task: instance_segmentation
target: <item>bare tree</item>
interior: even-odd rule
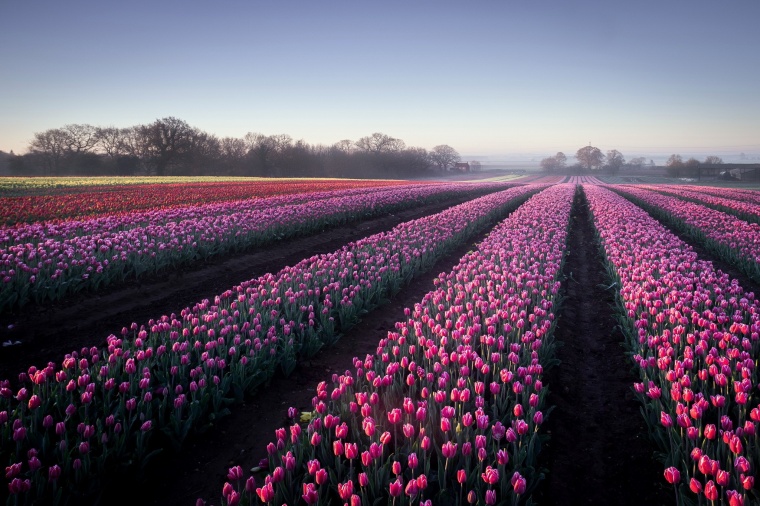
[[[439,167],[442,172],[459,162],[461,159],[459,154],[453,147],[446,145],[438,145],[431,150],[429,155],[432,162]]]
[[[709,155],[711,156],[707,156],[704,162],[705,165],[718,165],[723,164],[723,160],[719,157],[714,155]]]
[[[408,175],[415,175],[420,174],[427,170],[430,164],[430,156],[426,149],[417,147],[411,147],[402,151],[402,159],[401,164],[405,173]]]
[[[554,172],[559,171],[565,168],[567,159],[566,155],[562,152],[558,152],[556,155],[542,159],[540,164],[543,170],[547,172]]]
[[[373,133],[372,135],[360,138],[355,144],[358,149],[370,153],[377,154],[402,151],[405,147],[405,144],[402,140],[394,138],[382,133]]]
[[[613,149],[608,151],[606,155],[606,166],[611,173],[617,173],[620,169],[625,163],[625,159],[621,152],[617,150]]]
[[[550,173],[557,171],[557,162],[554,156],[550,156],[552,157],[547,157],[541,160],[540,165],[543,171]]]
[[[101,152],[112,158],[124,153],[124,138],[126,134],[126,129],[121,129],[113,127],[97,127],[95,134],[97,142],[96,147],[100,148]]]
[[[562,152],[557,152],[557,153],[554,157],[557,163],[557,167],[560,169],[564,169],[566,166],[567,159],[566,155]]]
[[[332,148],[340,151],[347,154],[352,154],[355,150],[355,143],[349,139],[345,139],[335,143]]]
[[[67,151],[69,143],[69,135],[62,129],[50,129],[43,132],[34,133],[34,137],[29,146],[29,151],[33,154],[39,157],[43,164],[47,173],[54,175],[58,175],[61,170],[62,162]]]
[[[188,152],[191,146],[191,138],[197,131],[184,121],[173,117],[166,117],[155,121],[151,124],[145,127],[148,143],[148,157],[157,175],[161,176],[166,174],[170,167],[178,162],[183,155]]]
[[[67,124],[61,130],[66,133],[67,143],[67,151],[74,153],[86,153],[91,151],[98,143],[97,129],[93,126],[88,124]]]
[[[258,170],[254,169],[254,175],[267,175],[270,167],[273,165],[273,156],[277,149],[277,142],[273,137],[258,133],[249,132],[245,135],[244,140],[248,149],[248,154],[258,165]]]
[[[241,138],[229,137],[225,137],[220,140],[220,151],[222,156],[231,160],[241,161],[247,153],[247,149],[245,141]]]
[[[475,172],[479,172],[482,168],[481,162],[476,160],[474,160],[470,162],[471,171]]]
[[[271,136],[275,146],[275,151],[281,152],[285,150],[293,145],[293,140],[291,136],[287,134],[276,134]],[[303,145],[303,141],[299,141],[302,145]]]
[[[636,168],[640,168],[644,166],[647,162],[645,157],[635,157],[631,159],[630,159],[628,163],[628,166]]]
[[[684,165],[683,161],[681,156],[677,154],[672,154],[668,159],[666,162],[666,166],[669,167],[680,167]]]
[[[149,144],[149,131],[143,124],[122,129],[122,143],[121,147],[123,153],[140,159],[146,161],[148,156]]]
[[[604,155],[599,148],[589,145],[578,149],[575,156],[581,166],[589,170],[596,168],[598,169],[603,165],[605,156]]]

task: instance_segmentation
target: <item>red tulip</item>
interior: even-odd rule
[[[704,489],[704,493],[707,499],[713,501],[717,500],[719,496],[719,491],[712,480],[709,480],[705,485]]]
[[[676,468],[671,466],[664,471],[664,475],[666,480],[671,484],[677,484],[680,480],[680,471]]]

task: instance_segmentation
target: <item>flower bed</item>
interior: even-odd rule
[[[278,197],[264,200],[235,202],[102,218],[83,221],[72,220],[62,223],[34,224],[0,229],[0,312],[23,306],[31,301],[38,303],[58,300],[69,294],[115,284],[139,277],[234,251],[238,251],[294,235],[305,234],[354,219],[461,195],[477,196],[510,186],[502,184],[478,185],[455,184],[449,185],[406,186],[388,189],[356,190],[311,194],[308,202],[304,203],[304,195]]]
[[[751,278],[760,281],[760,224],[746,222],[736,217],[707,207],[636,187],[615,188],[615,191],[629,198],[636,204],[641,206],[653,215],[676,228],[691,235],[724,260],[734,264]]]
[[[4,181],[0,182],[0,192],[13,183],[16,192],[26,187],[49,193],[42,195],[8,196],[0,197],[0,224],[8,224],[90,217],[99,215],[177,207],[258,198],[266,198],[279,195],[357,188],[373,188],[410,184],[404,181],[358,180],[322,180],[318,179],[286,180],[272,180],[249,178],[234,180],[209,180],[195,181],[191,178],[168,178],[164,181],[150,184],[145,181],[141,184],[120,184],[112,179],[104,178],[105,182],[87,186],[88,180],[77,186],[66,186],[67,178],[62,178],[57,182],[43,177],[41,181],[22,179],[22,183]]]
[[[760,191],[756,190],[737,188],[728,188],[704,186],[685,186],[682,188],[722,197],[727,197],[731,199],[760,204]]]
[[[339,332],[351,325],[362,312],[372,308],[456,244],[463,242],[492,218],[503,216],[539,188],[518,187],[470,201],[437,214],[399,225],[391,231],[367,237],[332,254],[315,256],[284,270],[249,281],[214,298],[144,325],[122,330],[122,337],[109,336],[107,349],[86,348],[66,356],[60,365],[52,363],[43,368],[32,367],[19,375],[17,386],[9,380],[0,381],[0,456],[7,463],[6,476],[12,500],[19,502],[48,502],[64,492],[74,503],[100,489],[100,479],[149,461],[159,441],[179,448],[189,434],[209,428],[235,402],[267,382],[278,367],[289,373],[299,357],[307,357],[339,338]]]
[[[544,368],[552,361],[554,318],[574,187],[560,184],[534,196],[491,232],[475,251],[462,258],[450,273],[440,275],[436,290],[427,294],[378,346],[376,355],[354,359],[353,369],[317,386],[313,413],[303,415],[306,426],[297,423],[295,410],[288,410],[294,424],[276,431],[276,440],[267,447],[269,473],[261,484],[237,467],[231,468],[222,493],[226,503],[306,504],[515,504],[523,500],[542,478],[536,467],[536,456],[541,446],[538,430],[543,421],[546,390],[542,382]]]
[[[642,188],[675,196],[681,199],[700,204],[725,213],[734,215],[745,221],[760,223],[760,204],[741,200],[743,195],[734,190],[727,189],[719,195],[713,195],[710,191],[719,189],[687,187],[665,185],[657,186],[650,186],[639,186]]]
[[[585,190],[611,275],[619,287],[619,314],[640,379],[634,386],[652,435],[664,453],[664,478],[674,486],[677,503],[705,502],[734,505],[757,504],[760,497],[754,483],[760,456],[758,443],[760,415],[756,362],[760,356],[760,304],[751,293],[745,293],[736,281],[714,268],[710,262],[699,260],[695,252],[641,209],[613,192],[599,187],[585,186]]]

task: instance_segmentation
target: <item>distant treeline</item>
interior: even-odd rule
[[[578,149],[575,155],[577,163],[573,165],[567,166],[567,157],[563,152],[559,152],[555,155],[542,159],[540,166],[545,172],[563,174],[578,174],[586,172],[594,172],[612,174],[616,174],[623,169],[641,169],[645,167],[655,168],[654,162],[650,159],[648,163],[645,157],[637,157],[627,161],[621,152],[615,149],[607,151],[606,155],[597,147],[589,145]],[[721,158],[713,155],[707,156],[703,163],[693,157],[684,162],[679,154],[673,154],[669,158],[665,166],[668,175],[672,177],[699,177],[704,174],[712,173],[712,175],[726,172]]]
[[[27,154],[13,155],[7,161],[10,175],[81,175],[85,176],[154,174],[159,176],[170,175],[224,175],[282,177],[388,177],[407,178],[420,177],[451,169],[461,158],[451,146],[439,145],[430,151],[417,147],[407,147],[403,141],[381,133],[375,133],[355,141],[343,140],[329,146],[309,144],[302,140],[294,141],[288,134],[272,135],[249,133],[242,138],[228,137],[221,138],[203,131],[177,118],[167,117],[146,125],[138,125],[126,128],[98,127],[86,124],[72,124],[34,134]]]

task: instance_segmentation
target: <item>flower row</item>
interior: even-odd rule
[[[574,186],[558,184],[534,196],[497,227],[448,274],[441,273],[435,290],[428,293],[378,345],[376,355],[353,359],[353,369],[318,385],[312,403],[315,411],[303,414],[299,425],[295,409],[290,409],[291,426],[276,430],[276,440],[267,446],[268,473],[261,484],[252,476],[246,478],[240,466],[231,468],[221,494],[227,504],[262,502],[268,504],[410,504],[514,504],[524,500],[542,477],[536,467],[546,390],[543,384],[544,365],[553,354],[554,319]]]
[[[84,290],[92,290],[195,261],[259,245],[289,236],[308,233],[354,219],[460,195],[474,196],[506,187],[504,185],[457,185],[400,186],[388,189],[352,190],[316,196],[305,204],[303,195],[276,198],[269,200],[238,202],[155,212],[148,221],[131,227],[118,227],[108,218],[64,224],[32,225],[4,229],[6,246],[0,248],[0,311],[21,306],[31,301],[39,303],[57,300],[68,294]],[[162,219],[161,214],[169,214],[173,219]]]
[[[213,303],[207,300],[143,326],[123,330],[121,337],[109,336],[107,349],[86,348],[66,356],[61,365],[52,363],[20,374],[16,387],[8,379],[0,383],[0,455],[7,463],[6,476],[11,494],[21,502],[52,498],[62,486],[72,498],[100,487],[99,476],[117,473],[130,463],[146,463],[154,451],[150,436],[157,431],[177,448],[189,434],[207,428],[228,411],[227,405],[248,395],[270,379],[278,367],[289,373],[299,357],[308,356],[339,338],[339,332],[350,326],[361,312],[373,308],[418,272],[430,266],[452,246],[463,242],[492,218],[501,218],[539,188],[519,187],[482,197],[428,217],[401,224],[389,232],[366,237],[331,254],[315,256],[277,273],[250,280],[216,297]]]
[[[724,188],[705,186],[683,186],[684,189],[688,189],[721,197],[726,197],[735,200],[750,202],[756,204],[760,204],[760,191],[756,190],[737,188]]]
[[[642,210],[619,195],[601,187],[584,186],[611,275],[619,285],[619,310],[633,358],[641,379],[633,387],[645,407],[644,412],[651,432],[666,455],[665,480],[674,485],[679,502],[685,498],[714,501],[729,505],[756,504],[760,497],[754,483],[760,459],[760,409],[756,392],[758,385],[756,364],[760,354],[760,303],[722,272],[715,270],[710,262],[700,260],[692,249]]]
[[[52,194],[11,197],[0,197],[0,224],[9,224],[62,219],[145,210],[256,198],[264,198],[279,195],[341,189],[378,187],[405,184],[401,181],[354,180],[260,180],[248,178],[236,181],[208,181],[190,182],[186,181],[146,184],[81,186],[77,188],[62,188]]]
[[[272,208],[279,206],[288,206],[302,204],[307,195],[309,201],[352,196],[370,193],[406,190],[422,186],[413,184],[388,187],[351,188],[280,195],[264,198],[256,198],[164,208],[158,207],[145,210],[138,207],[129,212],[115,213],[89,218],[48,221],[0,228],[0,245],[7,247],[15,244],[28,243],[36,244],[53,239],[64,240],[72,236],[111,233],[149,225],[161,226],[186,220],[212,219],[217,216],[233,213],[247,212]]]
[[[654,215],[697,237],[725,260],[735,264],[749,276],[760,281],[760,223],[749,223],[734,216],[702,205],[681,200],[637,187],[625,187],[615,190],[625,196],[633,198],[635,203],[642,206]]]
[[[743,220],[753,222],[760,222],[760,203],[747,202],[739,199],[740,196],[734,191],[726,189],[719,196],[706,191],[708,188],[681,187],[676,185],[672,186],[668,185],[652,186],[640,186],[645,189],[664,193],[675,196],[679,198],[701,204],[726,213],[735,215]]]

